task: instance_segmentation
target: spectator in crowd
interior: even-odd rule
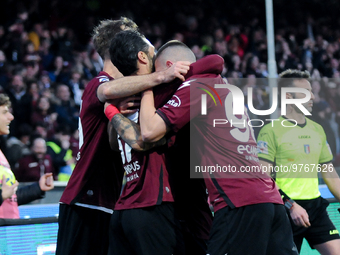
[[[72,54],[74,41],[73,35],[74,36],[72,29],[67,27],[66,24],[61,24],[57,29],[57,31],[53,31],[52,34],[54,44],[51,46],[53,49],[56,55],[60,56],[62,59],[68,63],[72,61],[73,53]]]
[[[42,38],[39,49],[39,54],[41,58],[41,62],[42,68],[43,70],[47,70],[51,65],[53,61],[54,57],[53,53],[50,50],[51,42],[50,38]]]
[[[45,90],[46,89],[51,89],[49,88],[53,87],[53,83],[50,78],[49,73],[47,71],[43,71],[38,82],[39,88],[39,89],[41,92]]]
[[[6,57],[4,53],[0,47],[0,92],[5,88],[10,79],[9,80],[9,76],[7,64]]]
[[[247,36],[243,33],[240,32],[240,28],[237,26],[232,26],[229,33],[225,38],[228,44],[228,48],[230,52],[236,54],[241,58],[242,58],[248,45],[248,40]]]
[[[53,63],[53,66],[49,72],[49,77],[52,82],[65,83],[69,80],[69,72],[68,68],[69,64],[66,60],[65,62],[62,56],[56,56]]]
[[[36,126],[38,122],[44,123],[47,130],[47,138],[51,138],[53,136],[58,125],[57,123],[57,119],[58,113],[54,112],[49,100],[47,97],[41,96],[37,101],[36,107],[35,108],[31,116],[31,122],[33,126]]]
[[[39,62],[41,59],[38,52],[35,48],[35,46],[33,42],[32,41],[28,41],[25,46],[25,53],[23,61],[26,62]]]
[[[81,80],[82,74],[81,72],[75,69],[76,70],[73,70],[71,74],[71,78],[68,83],[68,85],[72,93],[73,97],[73,99],[79,111],[81,100],[84,88],[84,85]]]
[[[57,98],[59,101],[59,103],[55,108],[58,115],[57,121],[58,125],[66,125],[72,130],[73,130],[77,129],[78,125],[78,123],[79,111],[75,105],[74,101],[71,97],[71,95],[70,90],[68,86],[63,84],[61,84],[57,86],[56,90],[56,94]]]
[[[9,87],[5,91],[6,93],[9,97],[11,101],[13,112],[13,114],[16,119],[14,120],[12,128],[14,129],[12,131],[16,136],[19,125],[23,123],[29,123],[30,109],[31,109],[29,101],[25,100],[24,96],[26,92],[26,85],[23,78],[21,74],[15,74],[12,79],[11,84],[10,82]]]
[[[29,98],[27,99],[30,103],[31,107],[31,113],[36,106],[38,100],[40,96],[40,93],[37,81],[36,80],[32,80],[27,83],[27,91],[25,95],[23,97],[27,96]]]
[[[32,43],[34,47],[34,51],[38,51],[40,47],[41,43],[41,40],[44,36],[44,31],[43,26],[42,24],[38,22],[33,25],[33,29],[28,33],[28,37],[29,39]]]
[[[52,173],[54,180],[57,180],[57,176],[54,171],[51,156],[45,153],[47,152],[46,142],[42,137],[38,137],[32,140],[31,147],[31,154],[24,157],[20,159],[17,166],[14,171],[16,177],[18,181],[25,182],[33,182],[38,181],[44,174],[48,173]]]
[[[47,142],[47,153],[52,157],[53,168],[54,168],[59,180],[65,180],[64,173],[69,177],[74,169],[75,164],[75,160],[72,156],[72,151],[70,148],[70,129],[66,126],[59,126],[55,133],[54,137]]]
[[[42,175],[39,180],[39,182],[34,183],[31,185],[22,187],[18,189],[18,183],[15,179],[14,175],[8,162],[2,151],[0,149],[0,166],[1,164],[0,173],[1,178],[0,185],[1,183],[0,195],[0,218],[10,218],[12,219],[19,218],[19,214],[18,205],[28,203],[36,199],[42,198],[44,196],[45,192],[54,188],[52,173]],[[8,97],[4,94],[0,94],[0,135],[9,135],[9,123],[14,119],[13,115],[9,111],[10,101]]]
[[[33,130],[31,126],[27,124],[21,124],[19,128],[17,137],[13,136],[11,137],[7,140],[7,144],[6,157],[11,167],[11,169],[15,169],[15,166],[20,159],[25,156],[30,154],[30,138],[32,134]]]

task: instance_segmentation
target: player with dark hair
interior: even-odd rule
[[[138,67],[136,58],[141,54],[145,53],[148,59],[149,66],[148,67],[151,73],[152,67],[152,62],[153,64],[152,58],[149,51],[150,44],[142,35],[137,32],[133,31],[128,31],[123,33],[118,33],[110,46],[110,52],[111,60],[124,76],[135,75],[139,71]],[[142,61],[145,59],[141,56]],[[136,47],[138,44],[138,48]]]
[[[176,251],[179,225],[180,224],[176,223],[173,205],[173,198],[169,180],[169,175],[165,163],[164,156],[167,146],[162,146],[151,150],[147,144],[136,143],[132,143],[126,139],[124,132],[117,132],[122,135],[118,139],[119,146],[126,175],[126,183],[123,188],[120,196],[115,206],[110,225],[110,243],[109,254],[116,255],[120,254],[124,255],[135,254],[172,254]],[[110,52],[112,62],[121,70],[124,75],[138,75],[152,73],[152,61],[154,54],[154,47],[148,42],[144,36],[134,31],[124,31],[117,34],[112,41]],[[122,127],[121,119],[126,117],[121,114],[115,114],[111,122],[115,128],[118,125]],[[129,125],[137,125],[139,111],[137,111],[126,119]],[[115,106],[109,105],[105,110],[107,116],[111,119],[111,112],[116,110]],[[150,149],[147,152],[133,150],[136,149],[143,150]],[[118,131],[123,130],[120,127]],[[124,137],[127,142],[123,141]]]
[[[91,80],[83,93],[81,109],[79,119],[79,151],[76,158],[77,163],[66,188],[60,200],[59,227],[56,254],[65,255],[82,254],[107,254],[108,244],[108,226],[115,202],[116,202],[120,192],[122,177],[123,178],[120,158],[118,154],[111,151],[108,141],[107,128],[107,120],[103,112],[104,102],[98,93],[100,86],[111,79],[122,77],[117,68],[112,64],[108,56],[109,43],[116,33],[124,29],[136,29],[137,25],[132,21],[126,18],[122,18],[119,20],[107,20],[103,21],[94,30],[94,44],[99,54],[103,57],[104,63],[103,71],[98,74],[98,76]]]
[[[165,80],[171,80],[180,75],[179,71],[183,64],[149,76],[145,76],[136,83],[127,80],[124,86],[118,86],[115,80],[123,76],[112,63],[109,56],[109,49],[111,41],[117,32],[123,30],[136,30],[137,26],[134,22],[126,18],[122,18],[118,20],[106,20],[94,29],[94,45],[99,48],[99,54],[104,57],[104,68],[86,87],[83,94],[79,122],[79,146],[80,150],[77,155],[77,163],[66,188],[60,200],[59,227],[56,255],[66,255],[107,254],[108,246],[108,232],[109,222],[115,203],[119,197],[123,173],[119,154],[111,152],[107,130],[108,121],[103,112],[105,101],[111,99],[135,94],[148,87],[157,85]],[[131,111],[125,108],[125,114]]]
[[[248,118],[246,114],[238,116],[232,115],[232,103],[230,91],[223,86],[224,81],[219,74],[212,72],[205,74],[191,75],[177,90],[171,99],[163,106],[157,109],[155,108],[153,92],[149,90],[143,92],[140,111],[141,134],[144,141],[149,142],[157,141],[169,132],[178,132],[190,122],[192,132],[196,134],[191,140],[191,157],[199,161],[194,163],[200,166],[210,166],[233,167],[237,171],[210,172],[202,171],[209,194],[210,200],[214,208],[215,214],[208,244],[207,254],[215,255],[234,254],[261,254],[297,254],[287,216],[280,195],[274,182],[261,170],[256,153],[256,144],[252,128],[247,125]],[[215,88],[216,92],[224,101],[217,105],[212,98],[207,99],[207,115],[201,114],[201,97],[202,90],[197,88],[201,86],[214,89],[215,84],[222,84],[220,88]],[[177,56],[176,49],[169,46],[156,56],[155,67],[157,71],[161,70],[171,64]],[[233,125],[212,125],[214,119],[224,119],[227,117],[228,123],[233,122]],[[255,169],[260,170],[252,172],[242,171],[242,169]]]
[[[326,208],[329,203],[321,197],[318,185],[318,172],[321,172],[323,178],[329,189],[337,200],[340,201],[340,180],[331,162],[333,157],[326,139],[326,135],[322,127],[313,121],[305,117],[301,110],[294,105],[287,105],[287,113],[272,124],[265,125],[260,131],[258,138],[258,143],[260,163],[268,169],[272,169],[274,165],[281,168],[291,169],[288,171],[273,171],[274,177],[278,185],[286,207],[289,212],[294,235],[294,241],[299,251],[300,251],[304,237],[313,249],[317,249],[321,254],[340,254],[340,240],[339,233],[330,219],[327,213]],[[312,110],[314,95],[311,91],[310,76],[307,71],[293,70],[288,69],[280,74],[279,85],[280,89],[284,87],[302,88],[307,90],[311,93],[311,97],[309,101],[303,105],[310,113]],[[302,99],[306,95],[302,93],[292,92],[285,95],[287,99]],[[281,121],[285,121],[285,126],[281,125]]]
[[[189,180],[186,161],[181,161],[183,152],[188,157],[188,153],[179,141],[183,139],[176,137],[176,143],[169,149],[165,146],[156,148],[146,152],[137,152],[148,148],[149,144],[141,142],[140,130],[137,123],[138,113],[127,118],[116,112],[110,122],[119,135],[120,148],[123,152],[127,177],[127,184],[124,188],[121,197],[117,203],[111,222],[110,242],[112,254],[133,254],[134,246],[139,250],[141,246],[145,247],[141,253],[156,252],[169,255],[170,250],[166,251],[164,245],[170,246],[172,242],[176,241],[174,234],[177,233],[178,246],[175,254],[182,251],[183,240],[178,240],[182,235],[174,231],[173,227],[174,215],[180,220],[185,229],[184,233],[186,254],[206,254],[206,245],[212,220],[210,211],[206,199],[206,190],[203,180]],[[131,72],[125,74],[136,74],[134,70],[138,70],[144,54],[137,51],[146,51],[145,43],[141,42],[136,33],[125,31],[118,34],[113,41],[114,49],[111,53],[112,61],[120,67],[126,64],[130,60],[120,58],[120,48],[133,49],[136,61],[131,60],[125,69]],[[191,69],[187,75],[191,75],[196,72],[203,72],[216,67],[222,70],[223,62],[220,57],[210,56],[206,62],[205,68],[197,68],[195,56],[185,44],[177,41],[172,41],[166,44],[175,46],[180,60],[184,60],[193,63]],[[155,104],[161,106],[168,100],[180,85],[181,81],[175,81],[170,84],[165,84],[155,88],[156,94]],[[160,192],[166,194],[171,192],[175,199],[175,205],[160,203]],[[151,217],[153,222],[158,223],[159,226],[147,225],[142,233],[137,234],[136,227],[140,227],[142,218],[146,220]],[[167,181],[160,186],[149,184],[158,182],[160,172]],[[141,215],[137,224],[134,220],[133,213]],[[168,231],[167,239],[163,239],[161,231]],[[145,204],[154,204],[158,200],[155,206],[145,208]],[[162,209],[162,214],[156,214]],[[149,235],[143,235],[145,230]],[[159,242],[152,242],[155,238]],[[121,247],[119,243],[128,248]],[[169,169],[171,174],[167,176]],[[127,213],[132,217],[126,217]],[[130,241],[133,235],[133,243]],[[151,192],[151,188],[156,190]],[[162,187],[166,190],[161,191]],[[141,207],[137,209],[130,208]]]

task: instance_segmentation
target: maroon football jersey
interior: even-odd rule
[[[158,147],[150,151],[143,152],[132,150],[130,146],[119,137],[118,140],[122,158],[123,165],[126,176],[125,182],[121,195],[116,203],[115,210],[120,210],[138,208],[142,208],[161,204],[163,202],[173,202],[173,198],[169,182],[169,176],[166,168],[164,152],[166,151],[166,146]],[[138,112],[134,114],[134,118],[138,118]]]
[[[118,138],[122,159],[123,165],[126,175],[126,183],[123,188],[122,193],[115,207],[115,210],[119,210],[146,207],[160,204],[163,202],[174,202],[172,188],[174,184],[170,185],[170,181],[168,169],[167,157],[166,157],[168,150],[167,146],[162,146],[146,152],[133,151],[130,146],[124,142],[121,138]],[[181,84],[179,80],[175,80],[174,82],[158,86],[154,88],[155,98],[155,106],[158,108],[166,103]],[[209,61],[209,65],[203,66],[196,63],[192,64],[188,76],[198,72],[199,73],[215,69],[217,65],[221,66],[221,61],[216,61],[216,56],[207,57]],[[138,112],[128,118],[136,122],[138,121]]]
[[[193,75],[182,84],[171,99],[162,107],[157,110],[158,113],[172,130],[176,132],[191,121],[191,159],[195,158],[200,160],[195,162],[195,170],[202,173],[205,178],[205,182],[208,189],[210,200],[214,208],[215,212],[226,206],[237,207],[260,203],[272,203],[283,204],[274,181],[261,172],[245,173],[239,171],[248,165],[250,167],[256,165],[260,168],[257,155],[256,144],[252,128],[247,125],[248,121],[248,115],[236,116],[232,115],[232,102],[230,98],[226,99],[230,91],[226,88],[220,89],[215,89],[222,101],[215,100],[208,96],[207,99],[207,115],[201,115],[201,94],[205,94],[202,88],[206,90],[214,87],[215,84],[223,84],[224,82],[220,75],[212,74],[205,74],[201,75]],[[232,170],[236,169],[236,172],[223,172],[210,174],[206,172],[207,167],[212,166],[216,167],[217,165],[221,167],[226,166],[233,166]],[[219,119],[228,120],[228,124],[232,121],[235,125],[213,125],[215,119]]]
[[[100,72],[97,77],[91,80],[85,89],[82,98],[82,102],[79,120],[79,151],[77,155],[77,163],[66,188],[61,198],[60,202],[68,204],[76,204],[105,211],[111,213],[118,198],[120,193],[123,173],[121,162],[120,154],[111,150],[109,143],[109,139],[107,129],[108,120],[104,113],[104,104],[97,98],[97,90],[99,85],[112,79],[106,72]]]

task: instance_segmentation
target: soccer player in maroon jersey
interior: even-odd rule
[[[211,255],[228,254],[298,254],[294,242],[288,219],[279,193],[275,184],[265,173],[257,172],[244,172],[240,170],[254,167],[260,170],[255,141],[252,128],[247,125],[248,121],[247,114],[234,116],[232,112],[232,100],[230,91],[224,87],[214,89],[215,84],[225,84],[221,76],[213,73],[202,75],[193,75],[180,86],[173,96],[163,107],[155,109],[153,90],[143,92],[140,111],[140,118],[141,134],[144,141],[149,142],[157,141],[170,132],[177,132],[190,122],[191,130],[195,135],[191,140],[191,156],[199,159],[198,166],[232,166],[237,171],[203,172],[210,199],[214,207],[215,215],[208,245],[207,253]],[[170,45],[156,56],[155,67],[157,71],[167,67],[181,57]],[[199,87],[213,88],[222,100],[217,104],[214,99],[208,98],[205,105],[207,114],[202,114],[201,99],[202,91]],[[216,119],[225,120],[224,125],[213,125]],[[235,125],[226,124],[231,122]]]
[[[178,242],[179,224],[176,220],[173,204],[173,197],[170,185],[168,172],[165,163],[164,154],[167,148],[166,145],[145,151],[138,151],[131,149],[137,146],[129,142],[131,146],[120,137],[118,137],[119,148],[121,152],[123,165],[126,175],[126,183],[123,188],[120,196],[114,208],[114,212],[111,218],[110,227],[110,243],[109,254],[116,255],[120,254],[124,255],[135,254],[174,254],[178,249]],[[112,42],[110,49],[111,60],[120,70],[124,76],[151,73],[153,65],[154,48],[140,33],[133,31],[126,31],[118,33]],[[128,117],[132,125],[138,121],[138,111]],[[143,144],[137,144],[141,150],[148,149]],[[118,125],[120,121],[116,116],[115,120]]]
[[[179,71],[184,63],[180,63],[176,66],[165,71],[143,76],[136,80],[124,79],[124,87],[120,86],[121,82],[117,84],[115,79],[123,76],[111,62],[108,51],[110,42],[117,32],[128,29],[136,30],[137,26],[134,22],[125,17],[115,21],[109,20],[102,21],[100,25],[94,29],[94,44],[97,51],[104,60],[104,68],[87,86],[83,94],[79,123],[79,145],[80,149],[77,155],[77,163],[66,188],[60,200],[59,226],[56,255],[66,255],[107,254],[108,246],[108,233],[109,221],[120,192],[123,173],[119,155],[112,152],[109,145],[109,138],[107,132],[108,121],[103,112],[105,101],[111,99],[135,94],[145,89],[173,79],[181,75]]]
[[[110,254],[134,254],[134,247],[139,250],[144,247],[143,251],[138,251],[152,254],[157,251],[163,254],[170,253],[158,246],[161,243],[169,246],[170,235],[162,233],[159,229],[167,229],[169,233],[173,231],[163,219],[171,216],[172,206],[160,206],[148,207],[154,205],[161,192],[162,185],[151,185],[158,182],[160,173],[167,173],[168,167],[172,168],[171,179],[171,191],[167,185],[164,192],[173,192],[175,197],[175,210],[180,211],[178,216],[182,223],[184,230],[186,254],[206,254],[206,241],[208,237],[212,219],[210,210],[206,200],[206,192],[204,181],[200,179],[189,179],[188,150],[186,144],[180,141],[186,141],[187,134],[184,130],[176,136],[175,145],[169,150],[163,146],[149,152],[137,152],[136,150],[145,150],[147,146],[141,142],[138,124],[138,113],[126,118],[121,114],[116,113],[111,119],[111,123],[120,136],[119,141],[125,169],[127,174],[127,184],[124,188],[121,197],[118,201],[111,221],[110,244]],[[139,35],[129,32],[121,32],[113,41],[113,50],[111,54],[112,61],[127,75],[135,72],[140,73],[140,60],[136,60],[138,50],[143,48],[136,39]],[[217,55],[213,55],[194,63],[186,76],[190,76],[199,73],[221,73],[223,66],[223,59]],[[162,106],[172,95],[181,83],[177,81],[166,85],[155,87],[155,105]],[[177,41],[170,42],[179,53],[182,59],[194,62],[195,57],[188,47],[182,43]],[[150,222],[158,223],[159,227],[151,225],[147,221],[151,216],[153,220]],[[142,225],[141,221],[146,225],[139,234],[137,230]],[[132,214],[141,215],[136,223]],[[161,215],[157,215],[157,210],[166,209]],[[145,215],[145,211],[150,211],[150,216]],[[127,61],[121,56],[129,56]],[[132,208],[140,208],[137,210],[126,210]],[[130,52],[130,48],[137,51]],[[155,238],[159,242],[152,242]],[[142,235],[145,231],[148,235]],[[164,239],[165,235],[169,238]]]

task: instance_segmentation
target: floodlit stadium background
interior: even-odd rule
[[[90,38],[93,27],[102,19],[113,19],[125,16],[131,18],[139,25],[140,29],[157,48],[170,39],[182,40],[192,49],[198,58],[208,54],[219,53],[225,60],[225,68],[223,75],[229,79],[242,78],[249,81],[238,85],[244,89],[250,86],[255,86],[256,96],[255,108],[268,109],[269,101],[268,88],[251,83],[254,78],[268,77],[268,55],[267,50],[265,1],[256,0],[252,1],[193,0],[183,1],[174,0],[169,2],[144,0],[140,1],[78,0],[54,0],[50,1],[34,0],[23,1],[4,0],[0,9],[0,93],[9,89],[14,74],[19,74],[25,81],[35,80],[40,84],[49,84],[51,99],[55,99],[55,84],[62,81],[71,87],[70,78],[76,73],[80,73],[79,85],[82,90],[87,83],[102,67],[102,63],[94,51]],[[318,101],[314,105],[312,118],[324,127],[334,156],[334,164],[340,167],[340,70],[339,66],[340,56],[340,2],[335,0],[325,2],[314,0],[289,1],[275,0],[273,4],[275,56],[277,72],[290,68],[307,69],[316,80],[313,85],[314,94],[318,91]],[[55,195],[40,202],[38,211],[34,204],[31,212],[25,213],[25,206],[21,210],[22,217],[54,217],[60,191],[54,191]],[[10,244],[4,241],[17,239],[16,245],[24,239],[16,232],[19,226],[1,227],[0,236],[0,254],[3,254],[5,247],[10,248]],[[37,245],[53,245],[57,229],[55,223],[48,223],[47,229],[50,240],[39,242],[43,226],[39,224],[24,227],[30,229],[28,233],[38,232],[36,239]],[[20,127],[24,123],[35,126],[27,116],[32,113],[31,112],[18,113],[17,120],[11,127],[12,135],[18,136]],[[338,203],[332,203],[328,210],[338,229],[340,228],[340,216],[336,209],[340,207]],[[62,71],[56,75],[58,67],[54,62],[57,56],[62,57]],[[27,95],[34,99],[29,103],[34,103],[36,92],[27,89]],[[30,39],[34,43],[34,53],[27,50]],[[307,246],[303,246],[302,254],[312,254]],[[72,96],[77,108],[77,94],[72,90]],[[67,123],[74,131],[76,121]],[[9,229],[14,236],[2,236]],[[40,215],[29,215],[34,211],[44,212]],[[24,254],[12,251],[10,254]],[[6,150],[2,142],[1,149]],[[33,59],[38,55],[40,59]],[[25,254],[38,254],[34,252]]]

